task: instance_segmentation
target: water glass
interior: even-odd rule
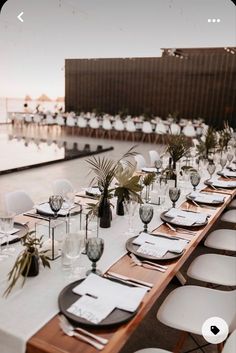
[[[133,226],[133,221],[136,209],[137,209],[137,205],[138,205],[137,201],[133,200],[125,200],[124,203],[125,209],[128,215],[128,230],[125,234],[125,235],[132,236],[134,233],[135,232]]]
[[[194,192],[195,191],[197,186],[199,185],[201,178],[200,174],[196,171],[192,172],[190,174],[190,181],[193,187]]]
[[[11,213],[4,213],[0,214],[0,239],[6,239],[6,247],[2,252],[0,248],[0,251],[1,257],[10,255],[11,253],[15,251],[15,248],[11,246],[10,248],[9,243],[9,238],[11,234],[12,229],[13,231],[15,213],[9,212]]]
[[[230,166],[232,161],[234,157],[232,153],[228,153],[227,155],[227,159],[229,163],[228,162],[228,166]]]
[[[54,195],[50,196],[49,200],[49,204],[51,208],[54,213],[54,218],[57,218],[57,215],[59,211],[62,207],[63,203],[63,197],[60,195]]]
[[[68,259],[71,264],[71,270],[72,268],[71,275],[71,279],[78,278],[79,275],[80,277],[81,272],[81,268],[77,267],[76,269],[75,266],[76,261],[80,256],[85,247],[85,236],[80,235],[77,233],[68,233],[65,238],[62,247],[62,256]]]
[[[153,217],[154,210],[152,206],[147,204],[142,204],[139,209],[139,213],[141,221],[144,223],[144,232],[146,232],[148,231],[148,227],[147,226],[151,221]]]
[[[172,200],[172,205],[174,209],[175,207],[176,203],[178,200],[180,196],[181,190],[180,192],[180,188],[176,187],[170,187],[169,190],[169,195],[171,202]]]
[[[91,272],[96,274],[101,275],[101,271],[96,268],[96,264],[97,262],[101,257],[103,253],[104,249],[104,240],[101,238],[96,237],[92,237],[92,238],[87,239],[86,244],[86,253],[90,261],[92,261],[92,267],[90,270],[86,272],[86,275],[90,274]]]
[[[221,157],[220,160],[220,164],[222,169],[221,170],[222,172],[227,163],[227,158]]]
[[[212,177],[216,170],[216,167],[214,163],[213,162],[209,162],[208,167],[207,165],[207,170],[210,175],[210,179],[211,181]]]

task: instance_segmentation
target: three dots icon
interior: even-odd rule
[[[207,22],[210,23],[220,23],[221,21],[221,19],[217,18],[218,19],[214,18],[208,18]]]

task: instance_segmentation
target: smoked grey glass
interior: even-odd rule
[[[139,211],[140,218],[141,220],[144,224],[144,232],[147,232],[148,227],[146,226],[149,224],[153,217],[153,214],[154,210],[152,206],[147,204],[144,204],[140,206]]]
[[[172,205],[174,209],[176,204],[176,203],[178,200],[180,196],[181,191],[180,190],[178,187],[170,187],[169,190],[169,195],[171,202],[172,200]]]
[[[92,269],[86,272],[87,276],[90,272],[95,273],[99,275],[101,274],[101,271],[96,268],[96,263],[101,257],[103,253],[104,249],[104,241],[102,238],[92,237],[93,238],[89,238],[86,243],[86,253],[90,261],[92,261]]]

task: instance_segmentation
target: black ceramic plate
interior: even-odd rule
[[[194,223],[194,225],[189,226],[183,225],[185,224],[176,223],[172,220],[175,218],[172,218],[168,217],[164,214],[168,212],[168,211],[161,213],[160,217],[163,221],[171,224],[178,227],[178,226],[186,228],[192,228],[204,226],[208,223],[208,222],[207,218],[206,221],[201,223]]]
[[[212,186],[216,188],[225,189],[235,189],[236,187],[236,186],[226,186],[228,185],[222,186],[218,186],[214,184],[215,183],[207,180],[203,183],[205,183],[205,185],[210,186]]]
[[[18,236],[18,238],[16,238],[9,242],[11,244],[18,242],[23,237],[27,234],[29,230],[28,226],[17,222],[14,222],[14,226],[13,227],[17,229],[18,229],[18,233],[13,234]],[[1,245],[6,245],[6,242],[5,242]]]
[[[45,212],[41,210],[36,208],[36,213],[41,215],[46,216],[49,218],[53,218],[54,216],[53,212],[51,213]],[[80,213],[81,212],[81,208],[80,205],[74,205],[76,206],[72,209],[71,209],[70,213],[72,216]],[[62,215],[58,214],[58,217],[64,217],[67,215]]]
[[[235,176],[231,176],[227,175],[227,171],[226,174],[223,172],[219,171],[218,173],[217,171],[217,174],[228,179],[228,178],[232,179],[230,178],[235,179],[236,178],[236,174]]]
[[[224,201],[220,201],[214,200],[213,202],[209,202],[201,201],[197,200],[196,202],[199,204],[213,205],[218,206],[216,205],[220,205],[224,203]],[[193,200],[195,201],[195,198],[190,196],[190,194],[186,195],[187,200]]]
[[[79,325],[87,327],[101,328],[114,326],[119,325],[128,321],[132,319],[136,315],[137,311],[131,313],[131,312],[126,311],[118,309],[112,310],[114,311],[98,324],[93,324],[95,323],[90,322],[85,319],[68,312],[67,310],[74,302],[78,300],[81,296],[73,293],[72,289],[77,285],[85,279],[82,279],[77,281],[70,284],[63,289],[59,295],[58,302],[60,312],[64,315],[72,322],[76,325]]]
[[[126,245],[126,247],[127,251],[128,251],[143,259],[155,261],[166,261],[175,259],[181,257],[184,252],[184,250],[180,253],[168,252],[162,257],[156,257],[145,254],[142,254],[137,251],[139,247],[139,245],[136,245],[132,243],[133,241],[137,236],[135,236],[127,240]]]

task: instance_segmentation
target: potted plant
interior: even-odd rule
[[[125,159],[133,156],[137,153],[134,150],[135,146],[133,146],[117,161],[115,161],[106,157],[93,156],[85,161],[91,166],[91,172],[95,174],[94,178],[92,179],[91,184],[97,184],[101,192],[101,195],[99,199],[98,206],[98,216],[100,219],[100,228],[106,228],[110,227],[112,215],[111,210],[111,206],[110,199],[112,196],[111,189],[111,185],[120,166],[121,160],[129,165],[131,163],[125,160]]]
[[[20,253],[17,258],[12,269],[8,274],[8,279],[10,283],[4,293],[5,296],[8,296],[16,283],[23,275],[22,288],[27,277],[37,276],[39,272],[39,261],[41,260],[43,267],[50,267],[49,258],[46,256],[44,251],[40,251],[40,248],[42,248],[42,237],[37,238],[33,235],[34,231],[26,234],[26,236],[21,239],[22,244],[24,248]]]
[[[198,154],[201,159],[209,160],[210,156],[210,155],[215,149],[217,145],[217,141],[216,132],[212,127],[209,127],[205,136],[203,136],[203,140],[202,138],[197,146]]]
[[[219,145],[221,154],[227,151],[229,143],[232,137],[231,129],[230,128],[228,124],[228,122],[224,122],[224,129],[220,131],[219,132]]]

